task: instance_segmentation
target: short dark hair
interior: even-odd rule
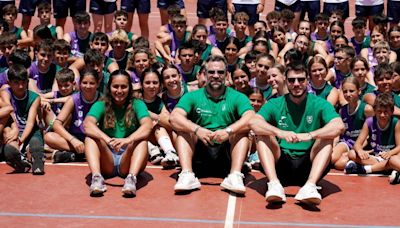
[[[22,65],[18,64],[13,64],[13,65],[9,67],[9,69],[7,73],[8,80],[11,81],[27,81],[29,80],[27,68]]]
[[[62,39],[59,39],[55,41],[53,45],[55,51],[57,50],[61,51],[59,50],[67,50],[70,54],[71,50],[71,47],[70,42],[69,44],[66,40]]]
[[[84,61],[86,65],[95,64],[102,64],[104,61],[104,55],[98,50],[92,49],[88,49],[86,53],[84,55]]]
[[[301,72],[304,72],[307,78],[308,74],[308,72],[307,68],[303,62],[299,61],[295,61],[290,63],[286,66],[285,74],[285,78],[286,76],[287,78],[289,71]]]
[[[55,78],[56,76],[56,81],[59,83],[69,82],[73,82],[75,80],[75,76],[73,71],[71,69],[67,68],[64,68],[62,69],[56,73]]]
[[[390,74],[392,78],[393,74],[393,70],[388,63],[380,63],[375,67],[374,76],[374,81],[377,81],[382,75],[389,74]]]
[[[378,94],[374,102],[373,107],[374,111],[375,111],[381,108],[387,109],[394,110],[394,102],[393,97],[391,94],[387,93],[381,93],[379,94]]]
[[[210,62],[223,62],[225,66],[226,69],[227,65],[227,62],[225,58],[225,57],[218,55],[211,55],[206,59],[205,63],[208,64]],[[205,66],[206,68],[207,71],[207,65]]]
[[[98,32],[94,33],[91,39],[91,42],[94,42],[96,40],[104,41],[108,44],[109,43],[109,39],[107,35],[108,34],[106,34],[102,32]]]
[[[20,49],[16,49],[11,53],[9,57],[9,61],[12,62],[13,65],[17,64],[22,65],[26,68],[28,69],[31,65],[31,57],[30,57],[28,52],[24,50]]]
[[[73,17],[73,21],[76,23],[89,22],[90,24],[90,16],[88,12],[84,11],[78,11],[78,13],[77,11]]]

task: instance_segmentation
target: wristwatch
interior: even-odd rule
[[[228,127],[226,127],[225,130],[228,134],[229,135],[231,135],[233,132],[232,128]]]

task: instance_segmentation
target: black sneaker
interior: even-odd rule
[[[75,158],[75,153],[67,151],[61,151],[55,150],[53,154],[53,163],[66,163],[75,161],[76,157]]]
[[[42,175],[45,173],[44,170],[44,147],[40,141],[38,139],[34,138],[30,140],[29,149],[31,153],[32,159],[32,169],[33,175]]]
[[[30,168],[31,170],[31,165],[26,159],[22,157],[20,151],[16,148],[8,144],[7,143],[4,147],[4,154],[5,160],[7,164],[15,169],[15,172],[20,173],[24,173],[29,172]]]
[[[344,169],[346,174],[366,174],[366,171],[363,165],[353,162],[355,161],[351,161],[346,164],[345,169]]]

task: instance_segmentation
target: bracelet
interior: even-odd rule
[[[72,140],[76,138],[73,136],[72,136],[70,140],[67,140],[72,143]]]
[[[197,126],[194,131],[194,133],[196,136],[198,131],[200,127],[200,126]]]

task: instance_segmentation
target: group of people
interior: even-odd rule
[[[318,205],[322,200],[317,183],[333,168],[352,174],[365,174],[375,172],[391,173],[388,180],[393,184],[400,183],[400,124],[397,117],[400,113],[400,64],[397,60],[400,53],[400,27],[393,22],[387,29],[388,19],[378,13],[368,21],[365,14],[352,20],[354,36],[347,39],[343,24],[347,13],[332,8],[330,14],[320,13],[294,23],[298,12],[285,3],[303,4],[315,1],[276,1],[275,11],[267,13],[266,22],[253,17],[264,10],[264,2],[256,0],[247,5],[232,0],[220,7],[209,10],[198,1],[199,24],[189,26],[182,11],[183,1],[165,8],[166,19],[153,42],[148,41],[146,31],[140,37],[130,31],[131,10],[112,10],[116,30],[112,31],[105,26],[105,34],[95,25],[95,33],[89,31],[91,23],[90,15],[84,11],[73,12],[74,31],[64,32],[62,23],[56,26],[50,24],[53,9],[50,3],[43,1],[36,8],[41,23],[29,31],[14,25],[18,10],[14,4],[3,6],[0,33],[0,114],[1,158],[17,172],[44,174],[45,150],[52,152],[53,163],[87,161],[92,174],[90,193],[96,195],[106,192],[105,178],[119,176],[126,179],[121,192],[128,195],[136,195],[137,178],[149,162],[162,165],[166,169],[181,167],[181,171],[174,187],[175,192],[190,191],[202,187],[198,177],[211,176],[226,177],[221,183],[222,188],[238,194],[245,194],[246,190],[243,180],[250,169],[260,169],[266,174],[268,189],[265,196],[268,203],[281,203],[287,201],[283,186],[292,185],[302,186],[294,199],[307,204]],[[90,1],[108,5],[115,5],[115,1]],[[229,25],[227,10],[232,13],[232,29]],[[204,24],[209,16],[212,24],[209,28]],[[95,24],[102,20],[93,14]],[[122,1],[121,9],[125,9],[127,1]]]

